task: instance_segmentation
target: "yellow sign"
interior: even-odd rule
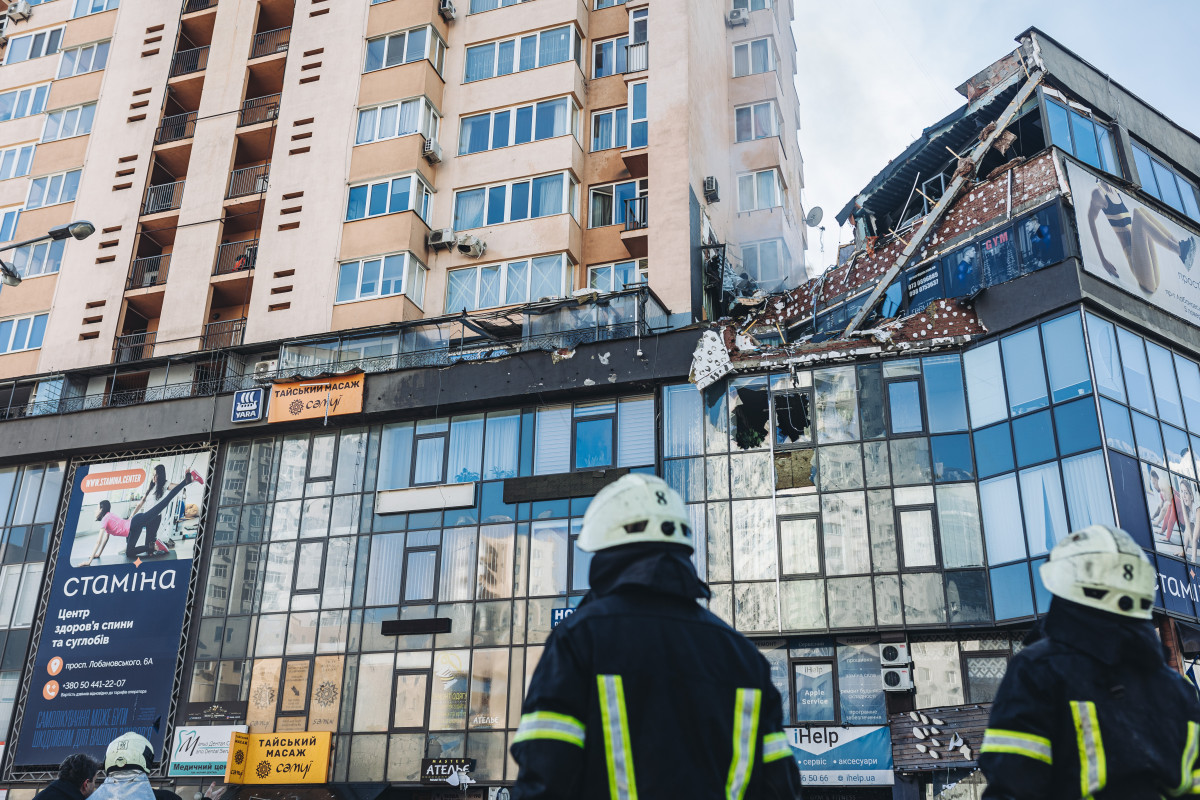
[[[255,734],[233,732],[231,739],[231,745],[225,773],[225,783],[250,785],[273,784],[305,784],[326,783],[328,775],[332,738],[331,732]]]
[[[271,423],[318,418],[362,412],[365,376],[361,373],[342,377],[274,384],[271,388],[271,400],[269,405],[268,420]]]

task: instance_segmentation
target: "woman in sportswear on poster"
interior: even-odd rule
[[[1097,184],[1092,193],[1088,213],[1089,229],[1103,268],[1114,278],[1120,278],[1120,272],[1103,251],[1096,222],[1101,213],[1105,216],[1121,246],[1127,264],[1141,289],[1147,294],[1153,294],[1159,287],[1161,275],[1158,254],[1159,247],[1176,256],[1190,270],[1196,256],[1197,242],[1195,236],[1175,241],[1168,230],[1154,215],[1138,205],[1131,212],[1124,198],[1117,189],[1105,181],[1097,179]]]
[[[157,533],[161,520],[161,514],[179,493],[192,481],[203,486],[203,480],[195,470],[190,470],[182,481],[165,490],[167,483],[165,466],[159,464],[154,467],[154,474],[142,498],[134,509],[128,521],[111,512],[111,503],[107,500],[100,501],[96,519],[101,525],[97,543],[91,556],[78,566],[89,566],[103,551],[111,535],[127,539],[126,556],[132,558],[140,555],[153,556],[168,553],[169,547],[157,541]],[[143,513],[141,509],[152,491],[155,495],[156,503]],[[145,545],[139,547],[137,543],[144,531],[147,536]]]

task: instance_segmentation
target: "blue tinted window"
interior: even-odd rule
[[[1058,406],[1054,410],[1055,426],[1060,450],[1064,455],[1076,453],[1095,448],[1100,446],[1099,428],[1094,403],[1090,398]]]
[[[523,181],[512,184],[510,196],[510,221],[514,221],[526,219],[529,214],[529,181]]]
[[[369,188],[368,186],[358,186],[350,189],[347,210],[347,221],[360,219],[364,217],[366,212],[366,205]]]
[[[1014,469],[1015,464],[1009,426],[1006,422],[996,426],[974,432],[975,449],[980,477],[986,477]]]
[[[575,463],[576,469],[588,469],[612,465],[612,418],[603,419],[582,420],[576,423]]]
[[[516,118],[514,134],[514,144],[529,143],[532,139],[534,112],[534,106],[526,106],[518,109],[516,113]]]
[[[1136,455],[1132,428],[1129,416],[1129,411],[1123,406],[1106,399],[1101,398],[1101,412],[1104,424],[1106,441],[1107,446],[1121,451],[1131,455]]]
[[[987,580],[983,569],[946,573],[946,587],[950,622],[985,622],[991,620],[987,599]]]
[[[1187,434],[1171,426],[1163,424],[1161,428],[1165,450],[1166,460],[1171,470],[1180,474],[1195,477]]]
[[[1045,407],[1049,405],[1042,361],[1041,348],[1037,329],[1033,328],[1002,339],[1002,350],[1010,408],[1014,416]]]
[[[1182,399],[1186,414],[1189,429],[1194,432],[1200,433],[1200,367],[1194,362],[1177,355],[1175,356],[1176,370],[1182,392]],[[0,241],[4,235],[0,233]]]
[[[1075,313],[1042,325],[1044,345],[1053,401],[1059,402],[1091,393],[1091,384],[1079,313]]]
[[[1051,137],[1051,142],[1069,152],[1075,152],[1071,140],[1070,122],[1066,109],[1058,104],[1047,99],[1045,103]]]
[[[1149,549],[1153,548],[1145,498],[1146,496],[1138,464],[1134,459],[1109,451],[1108,457],[1120,527],[1125,530],[1144,548]]]
[[[489,189],[487,220],[487,224],[498,224],[504,222],[506,201],[506,197],[507,185],[500,185]]]
[[[1023,470],[1019,475],[1027,542],[1030,554],[1035,556],[1047,553],[1070,532],[1067,517],[1060,474],[1057,463],[1051,463]]]
[[[1033,601],[1030,583],[1029,568],[1025,562],[1015,564],[990,570],[994,612],[997,620],[1033,616]]]
[[[369,215],[378,215],[386,213],[388,208],[389,182],[373,184],[370,188],[371,189],[368,210]]]
[[[970,480],[974,478],[974,471],[972,461],[970,439],[965,433],[959,435],[939,436],[931,438],[931,445],[934,475],[935,480],[941,482]]]
[[[1164,451],[1158,422],[1138,412],[1132,412],[1133,426],[1136,439],[1137,451],[1139,458],[1161,466],[1165,465]]]
[[[1016,446],[1017,464],[1021,467],[1053,459],[1056,455],[1050,412],[1044,411],[1013,421],[1013,434]]]
[[[514,521],[516,517],[516,505],[503,503],[503,482],[499,481],[481,483],[481,515],[486,522],[494,523]]]
[[[889,405],[892,433],[898,433],[919,432],[923,430],[922,412],[919,388],[916,381],[892,382],[888,385]]]
[[[1151,342],[1145,342],[1159,417],[1164,421],[1183,427],[1184,423],[1183,412],[1171,352]]]
[[[1045,563],[1049,559],[1037,559],[1031,563],[1031,569],[1033,580],[1033,586],[1037,609],[1038,614],[1045,614],[1049,612],[1050,604],[1052,596],[1045,587],[1041,579],[1039,571],[1040,566]]]
[[[929,408],[930,432],[947,432],[967,429],[967,417],[961,365],[958,355],[940,356],[923,358],[923,374],[926,399]]]
[[[1117,334],[1130,406],[1151,415],[1155,414],[1155,409],[1147,363],[1142,338],[1118,327]]]
[[[1115,330],[1113,325],[1088,313],[1087,318],[1088,333],[1097,387],[1102,394],[1115,398],[1124,402],[1126,398]]]
[[[1020,500],[1015,473],[979,482],[981,510],[989,563],[998,564],[1026,557],[1024,527],[1020,509]]]

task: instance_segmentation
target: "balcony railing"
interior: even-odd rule
[[[631,44],[627,46],[626,64],[626,73],[631,73],[648,70],[648,42],[641,43]]]
[[[290,39],[291,27],[285,27],[256,34],[253,39],[250,58],[256,58],[288,50]]]
[[[171,254],[161,254],[152,256],[133,259],[127,282],[127,289],[131,290],[152,287],[166,283]]]
[[[267,189],[270,164],[265,164],[246,168],[234,170],[231,174],[226,199],[230,199],[243,196],[263,193]]]
[[[248,99],[243,102],[239,116],[238,127],[245,126],[276,119],[279,112],[279,102],[281,95],[277,94]]]
[[[149,187],[146,197],[142,213],[147,215],[176,209],[180,207],[186,180],[181,180],[176,182]]]
[[[183,7],[183,13],[186,14],[204,10],[217,5],[217,0],[184,0]]]
[[[201,344],[201,350],[211,350],[238,346],[242,343],[246,322],[245,318],[211,323],[206,324]]]
[[[170,76],[174,77],[204,70],[207,65],[209,50],[208,46],[201,47],[177,52],[173,58]]]
[[[218,248],[213,274],[218,275],[253,269],[255,265],[258,247],[258,238],[238,241],[221,244]]]
[[[192,138],[195,131],[197,116],[197,111],[164,117],[161,121],[155,136],[155,143],[160,144]]]
[[[648,196],[629,198],[625,199],[625,220],[624,231],[640,230],[648,227]]]
[[[156,332],[143,332],[118,336],[114,341],[114,363],[126,363],[151,358],[153,354],[156,337]]]

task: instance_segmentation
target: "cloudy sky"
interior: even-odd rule
[[[1182,126],[1200,134],[1200,89],[1197,85],[1197,47],[1200,42],[1200,0],[857,0],[853,2],[797,0],[794,27],[798,50],[797,86],[801,105],[800,146],[806,167],[805,205],[825,208],[824,256],[820,250],[820,234],[813,230],[808,251],[810,274],[832,262],[839,238],[850,240],[849,227],[839,233],[834,215],[891,159],[896,156],[928,126],[965,102],[954,87],[1016,47],[1015,36],[1035,25]]]

